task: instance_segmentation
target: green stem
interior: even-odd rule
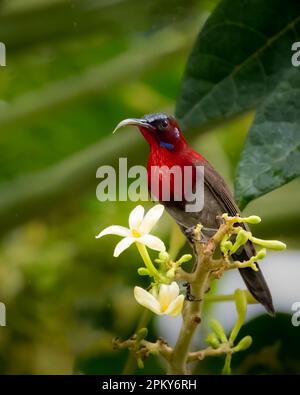
[[[228,353],[225,358],[225,362],[222,372],[223,375],[230,375],[231,373],[231,364],[232,354],[230,353]]]
[[[211,347],[209,347],[205,349],[194,352],[190,352],[188,358],[188,362],[190,362],[202,360],[206,358],[207,357],[214,356],[218,356],[226,354],[227,356],[227,354],[230,350],[227,345],[221,345],[219,348],[215,349]]]
[[[141,256],[147,269],[148,269],[149,273],[153,278],[159,282],[165,283],[169,283],[170,281],[167,277],[163,276],[156,268],[152,262],[147,249],[145,245],[140,243],[136,243],[136,245]]]
[[[223,295],[205,295],[205,297],[204,301],[209,303],[218,302],[235,301],[235,294],[227,294]],[[251,295],[249,291],[245,290],[244,291],[246,297],[247,303],[248,304],[256,304],[258,303],[255,298]]]
[[[231,332],[229,339],[229,343],[231,347],[232,347],[237,336],[245,320],[247,311],[247,299],[245,293],[239,289],[236,289],[235,294],[236,311],[237,311],[238,318]]]

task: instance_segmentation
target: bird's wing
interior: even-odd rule
[[[211,193],[219,203],[223,210],[229,214],[229,215],[234,216],[239,212],[239,208],[235,202],[233,197],[224,180],[212,166],[208,162],[204,168],[204,182],[205,186],[209,189]]]

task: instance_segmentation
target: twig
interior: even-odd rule
[[[146,357],[150,354],[158,354],[164,358],[165,360],[169,361],[173,350],[163,339],[159,339],[155,342],[150,342],[146,340],[142,340],[137,344],[136,338],[134,336],[127,340],[123,341],[118,338],[114,339],[113,345],[115,349],[127,349],[139,355],[139,356]]]
[[[216,349],[209,347],[203,350],[201,350],[194,352],[190,352],[188,355],[188,357],[187,362],[191,362],[197,360],[202,360],[207,357],[210,356],[217,356],[225,354],[232,352],[231,351],[230,347],[226,344],[225,344],[220,347]]]

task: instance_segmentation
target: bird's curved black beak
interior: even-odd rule
[[[119,129],[126,126],[141,126],[146,128],[150,130],[154,130],[155,129],[150,123],[143,119],[133,118],[127,118],[129,119],[122,120],[115,128],[113,132],[113,134]]]

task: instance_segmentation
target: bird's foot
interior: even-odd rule
[[[201,299],[197,299],[194,295],[190,294],[188,295],[186,295],[186,300],[190,302],[194,302],[198,301],[196,302],[200,302],[203,300]]]
[[[187,238],[191,244],[200,243],[205,244],[207,241],[205,237],[201,231],[202,229],[202,227],[199,223],[198,225],[190,227],[184,229],[184,233]]]
[[[201,302],[202,300],[203,299],[198,299],[193,295],[191,293],[191,287],[189,283],[184,283],[186,284],[182,284],[187,288],[186,295],[186,300],[190,302],[194,302],[196,301]]]

